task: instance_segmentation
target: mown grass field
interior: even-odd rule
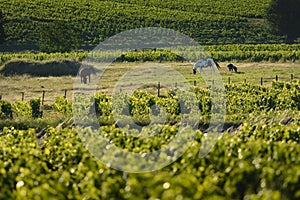
[[[22,92],[24,92],[24,97],[25,101],[42,96],[42,91],[45,91],[45,102],[46,104],[54,102],[56,97],[64,96],[66,89],[67,91],[67,98],[71,98],[72,96],[73,85],[76,77],[72,76],[52,77],[37,77],[25,75],[18,75],[14,76],[1,76],[0,83],[2,87],[0,89],[0,94],[4,100],[13,101],[22,99]],[[221,67],[220,74],[224,83],[228,83],[228,79],[229,77],[232,84],[242,84],[245,80],[250,83],[259,85],[261,82],[261,77],[263,77],[263,85],[270,86],[277,75],[280,81],[291,81],[291,74],[293,74],[295,80],[300,80],[300,66],[299,62],[294,63],[290,62],[282,63],[258,62],[251,62],[253,63],[245,62],[235,63],[238,67],[238,73],[229,72],[226,66],[230,62],[220,62]],[[98,90],[106,94],[112,94],[115,85],[122,76],[123,75],[130,70],[146,64],[151,64],[151,62],[145,63],[140,62],[136,63],[115,63],[109,66],[101,77],[98,77],[92,74],[92,79],[98,78],[99,80]],[[169,62],[164,63],[157,63],[155,64],[168,66],[182,74],[191,85],[196,81],[198,86],[207,87],[200,75],[199,70],[196,75],[192,75],[192,64],[184,62],[183,63]],[[143,88],[152,93],[157,94],[157,83],[153,83],[152,89]],[[205,75],[210,75],[210,72],[206,68]],[[164,90],[163,86],[164,80],[161,80],[162,91]]]

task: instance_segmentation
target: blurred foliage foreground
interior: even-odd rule
[[[272,87],[266,87],[248,84],[238,85],[225,85],[227,114],[224,126],[224,132],[211,151],[204,157],[199,157],[199,151],[205,137],[204,131],[211,116],[212,106],[208,89],[198,88],[191,88],[192,92],[196,94],[199,111],[199,129],[195,130],[195,138],[189,144],[189,148],[183,155],[170,165],[157,171],[145,173],[128,173],[112,169],[105,164],[94,158],[84,146],[80,138],[80,129],[75,129],[70,120],[74,111],[70,100],[62,98],[57,98],[56,103],[47,109],[54,113],[45,115],[40,109],[38,100],[33,100],[29,103],[23,102],[9,102],[1,101],[0,164],[0,199],[300,199],[300,145],[300,83],[274,82]],[[178,102],[178,90],[172,88],[166,97],[158,97],[142,91],[136,91],[130,98],[121,92],[117,102],[107,95],[98,94],[92,98],[97,118],[102,128],[93,132],[102,135],[119,148],[138,153],[153,152],[167,144],[171,141],[178,130],[179,122],[183,115]],[[130,117],[143,127],[141,131],[151,137],[138,138],[129,134],[136,130],[127,126],[118,128],[113,118],[114,106],[121,105],[122,100],[126,100],[128,104]],[[164,124],[153,124],[151,128],[143,126],[149,124],[150,107],[155,104],[164,108],[167,118]],[[68,123],[60,123],[66,119]]]

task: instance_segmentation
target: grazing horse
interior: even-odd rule
[[[96,70],[91,66],[86,66],[81,68],[80,67],[79,74],[81,78],[81,83],[87,84],[88,81],[90,84],[91,78],[91,74],[95,74],[96,72]]]
[[[203,68],[211,67],[210,68],[212,74],[212,71],[214,71],[214,63],[219,71],[220,67],[221,68],[219,64],[217,62],[210,58],[209,58],[205,60],[198,60],[194,65],[193,70],[193,74],[196,74],[198,68],[200,69],[200,73],[202,73],[203,72],[204,74]]]
[[[227,65],[227,69],[228,67],[229,71],[233,71],[232,72],[234,71],[236,73],[237,73],[237,69],[238,70],[236,66],[231,63]]]

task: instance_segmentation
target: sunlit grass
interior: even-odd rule
[[[42,97],[42,91],[45,91],[45,104],[52,104],[57,96],[64,96],[64,90],[67,89],[67,98],[72,98],[72,93],[73,85],[76,78],[71,76],[53,77],[35,77],[24,75],[21,76],[0,76],[0,95],[2,95],[2,99],[10,101],[21,100],[22,96],[22,92],[24,92],[24,100],[27,101],[30,99],[35,98]],[[300,80],[300,63],[272,63],[268,62],[252,63],[234,63],[238,68],[239,73],[228,72],[227,66],[228,62],[222,62],[220,73],[224,83],[228,83],[228,78],[230,78],[230,82],[236,84],[241,84],[246,80],[247,82],[260,85],[261,77],[263,77],[263,85],[270,85],[277,75],[281,81],[291,81],[291,74],[293,74],[295,80]],[[139,75],[138,67],[147,65],[151,66],[151,62],[137,62],[135,63],[114,63],[107,67],[100,77],[92,75],[92,79],[98,79],[97,91],[108,94],[112,94],[117,84],[124,75],[132,70],[138,71],[132,76],[136,80],[123,80],[122,84],[129,85],[134,88],[134,84],[137,82],[141,85],[137,87],[153,94],[157,94],[158,82],[154,82],[150,84],[143,84],[144,79],[151,76],[151,69],[149,72],[149,76],[142,71]],[[191,85],[196,81],[197,86],[203,87],[207,87],[198,70],[196,75],[192,74],[192,64],[185,62],[181,63],[169,62],[165,63],[152,63],[153,65],[160,66],[166,66],[179,72],[185,78],[187,83]],[[160,81],[161,91],[161,95],[165,95],[167,90],[166,83],[170,83],[175,78],[171,76],[166,76]],[[210,74],[209,70],[206,70],[205,76]],[[89,85],[82,85],[82,87],[89,87]],[[174,82],[174,87],[179,83]],[[158,74],[153,74],[157,76],[161,76],[158,72]]]

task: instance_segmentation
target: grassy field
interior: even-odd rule
[[[0,81],[1,86],[0,90],[0,94],[4,100],[12,101],[21,100],[23,91],[24,93],[24,100],[26,101],[33,98],[37,98],[42,96],[42,91],[45,91],[45,104],[49,104],[53,103],[56,97],[63,96],[67,89],[67,98],[71,98],[73,86],[76,77],[72,76],[52,77],[35,77],[24,75],[20,76],[1,76]],[[276,75],[278,75],[279,80],[284,81],[291,81],[291,74],[293,74],[295,80],[300,80],[300,63],[272,63],[268,62],[252,63],[235,63],[238,67],[238,73],[229,72],[226,66],[228,63],[223,62],[219,64],[222,66],[220,73],[224,83],[228,83],[229,77],[231,84],[241,84],[246,80],[247,82],[260,85],[261,77],[263,77],[263,84],[270,86]],[[98,90],[101,92],[108,94],[112,94],[114,87],[119,80],[127,71],[140,66],[151,64],[152,63],[117,63],[109,66],[99,79]],[[198,86],[205,87],[206,86],[198,71],[196,76],[192,74],[192,65],[189,63],[177,63],[171,62],[169,63],[155,63],[155,65],[162,65],[170,67],[174,69],[184,76],[189,83],[192,84],[196,81]],[[142,88],[153,93],[157,94],[157,81],[151,85],[145,86]],[[161,80],[162,91],[164,91],[164,80]],[[96,79],[96,76],[92,74],[92,79]],[[209,71],[207,71],[205,75],[209,75]],[[129,80],[128,84],[131,84]]]

